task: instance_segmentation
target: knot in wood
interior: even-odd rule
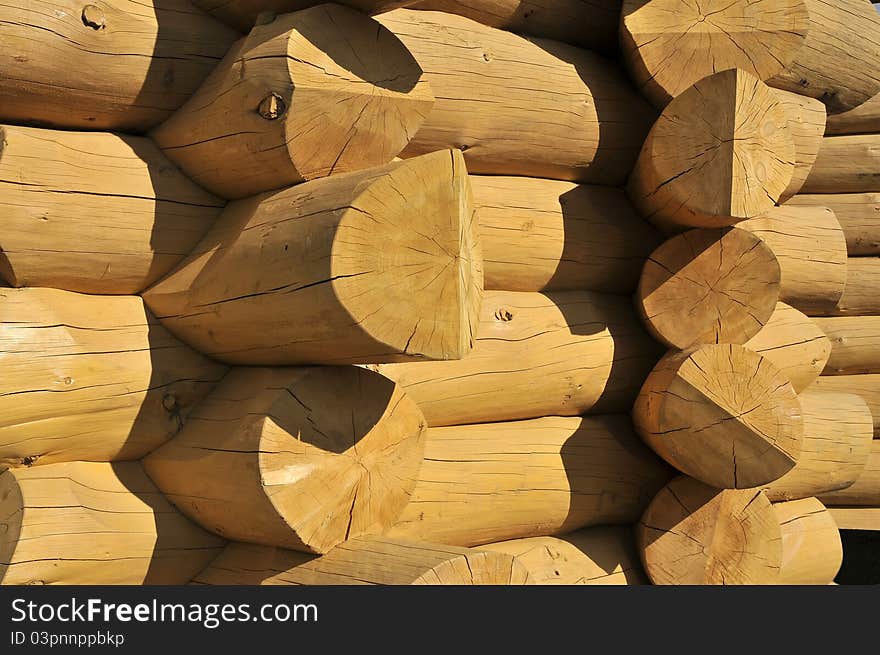
[[[171,394],[166,394],[163,399],[162,403],[164,408],[169,411],[173,411],[177,406],[177,402],[175,396]]]
[[[29,467],[34,465],[39,457],[38,455],[29,456],[23,457],[21,461],[23,466]]]
[[[258,112],[263,119],[270,120],[275,120],[282,116],[286,110],[286,104],[282,97],[276,93],[272,93],[261,101],[258,107]]]
[[[495,311],[495,316],[496,320],[507,322],[513,319],[514,316],[512,312],[505,308],[501,308]]]
[[[102,9],[92,4],[83,6],[82,17],[83,24],[95,30],[103,30],[106,26],[106,17]]]

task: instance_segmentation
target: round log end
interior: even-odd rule
[[[794,467],[800,454],[803,437],[803,419],[798,399],[790,382],[769,360],[744,347],[736,345],[706,345],[682,352],[672,352],[664,356],[647,378],[633,409],[634,422],[643,439],[666,461],[681,471],[707,484],[723,489],[756,487],[777,479]]]
[[[768,80],[784,71],[805,41],[810,24],[810,16],[803,0],[772,0],[691,3],[686,0],[624,0],[621,18],[621,44],[624,60],[632,72],[636,83],[651,102],[661,108],[696,82],[718,71],[736,68],[744,70],[762,80]]]
[[[528,570],[514,556],[505,553],[473,550],[459,555],[453,555],[427,570],[416,578],[412,584],[420,585],[520,585],[532,583]]]
[[[755,77],[740,70],[728,70],[703,79],[674,99],[664,110],[653,126],[630,178],[629,191],[631,199],[646,218],[691,227],[722,227],[756,216],[774,207],[789,186],[795,173],[796,152],[787,108],[774,91]]]
[[[379,343],[387,345],[389,354],[385,361],[408,361],[415,357],[439,360],[460,359],[472,349],[482,297],[483,281],[482,258],[472,197],[463,158],[459,150],[446,150],[406,160],[386,174],[376,178],[359,194],[340,224],[331,273],[335,295],[361,329]]]
[[[780,526],[772,505],[763,492],[757,489],[721,490],[707,486],[691,478],[682,476],[673,480],[657,494],[636,526],[637,542],[645,569],[654,584],[701,585],[774,584],[778,578],[782,560],[782,539]]]
[[[738,228],[691,230],[671,238],[654,251],[645,263],[637,291],[637,303],[642,317],[650,332],[660,341],[671,347],[683,349],[702,343],[746,343],[770,320],[779,297],[781,285],[781,270],[773,252],[759,237]]]

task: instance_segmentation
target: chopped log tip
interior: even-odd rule
[[[144,293],[145,301],[170,330],[202,352],[225,362],[250,365],[337,364],[459,358],[470,350],[482,295],[482,261],[467,175],[460,152],[444,151],[359,172],[331,176],[277,192],[231,203],[191,257],[167,277]]]
[[[666,461],[681,471],[707,484],[723,489],[756,487],[776,480],[794,467],[800,453],[803,436],[803,422],[799,403],[791,383],[769,360],[741,345],[703,345],[683,352],[669,352],[657,365],[646,380],[633,409],[634,422],[643,439]]]
[[[645,263],[636,295],[638,309],[645,325],[655,338],[670,347],[681,349],[704,343],[744,343],[757,334],[771,318],[779,298],[781,279],[780,265],[770,248],[756,236],[747,231],[735,228],[691,230],[672,237],[653,252]]]
[[[880,215],[880,193],[842,193],[838,194],[798,194],[786,203],[787,206],[801,206],[828,207],[833,211],[844,232],[849,256],[880,255],[880,221],[877,220]]]
[[[99,463],[71,462],[28,469],[8,470],[0,475],[0,566],[0,585],[52,584],[69,585],[117,585],[186,584],[221,552],[224,542],[193,524],[175,510],[149,480],[138,463]]]
[[[0,125],[0,210],[4,217],[4,228],[0,240],[0,275],[13,286],[47,287],[94,294],[136,294],[169,272],[191,252],[221,212],[225,202],[202,190],[177,170],[149,139],[104,133],[69,132]]]
[[[240,198],[311,179],[386,164],[397,155],[420,128],[435,100],[418,64],[396,37],[374,20],[341,5],[327,4],[279,17],[272,22],[255,27],[247,38],[240,40],[190,100],[151,135],[167,155],[203,187],[224,198]]]
[[[360,367],[307,367],[301,368],[235,369],[197,409],[179,435],[145,458],[144,467],[156,484],[181,511],[207,529],[229,539],[322,553],[349,538],[383,532],[392,525],[411,496],[421,462],[425,421],[420,411],[393,382]]]
[[[177,434],[192,409],[224,375],[226,369],[195,352],[174,338],[146,311],[141,298],[125,296],[89,296],[51,289],[30,288],[22,289],[0,289],[0,425],[0,467],[23,467],[76,460],[107,461],[137,459]]]
[[[506,553],[514,556],[515,560],[524,566],[533,582],[540,585],[642,585],[648,583],[637,554],[631,527],[597,527],[580,530],[560,537],[532,537],[479,546],[481,550]]]
[[[628,65],[639,88],[660,108],[698,80],[719,70],[741,68],[772,86],[822,100],[830,113],[844,112],[862,104],[880,91],[880,43],[876,38],[880,25],[875,9],[862,0],[711,0],[694,4],[684,0],[624,0],[621,21],[621,45],[624,60]]]
[[[780,525],[782,538],[782,560],[777,584],[786,585],[831,585],[843,561],[843,550],[838,527],[832,515],[816,497],[804,499],[781,503],[775,503],[773,507]]]
[[[856,481],[848,487],[840,490],[828,493],[822,493],[818,498],[827,506],[853,506],[880,507],[880,439],[874,439],[870,445],[871,450],[864,468]]]
[[[673,100],[663,111],[648,135],[629,179],[628,192],[633,203],[643,216],[663,226],[669,224],[687,227],[723,227],[761,214],[774,206],[791,186],[797,171],[797,151],[791,128],[791,105],[782,101],[779,95],[755,77],[741,70],[728,70],[702,79]]]
[[[799,395],[804,425],[804,438],[798,462],[792,470],[768,485],[765,491],[772,501],[786,501],[815,496],[850,487],[860,476],[865,468],[872,448],[873,432],[872,416],[865,401],[858,395],[810,390]]]
[[[458,361],[377,365],[375,369],[400,384],[419,406],[431,426],[481,423],[552,416],[576,416],[588,413],[628,412],[646,376],[660,357],[662,349],[643,329],[628,298],[581,291],[556,292],[545,294],[489,291],[485,295],[473,351]]]
[[[847,253],[846,240],[840,224],[832,211],[825,207],[784,206],[773,208],[761,216],[741,223],[736,226],[757,235],[773,252],[779,264],[781,275],[779,299],[808,314],[815,314],[833,310],[843,296],[847,278]]]
[[[0,121],[60,128],[143,132],[165,119],[191,96],[239,35],[184,0],[104,0],[97,5],[75,0],[31,0],[0,5],[0,22],[3,26],[3,46],[0,52]]]
[[[525,537],[563,534],[585,526],[634,523],[655,494],[672,476],[667,466],[640,443],[625,415],[607,415],[598,417],[547,417],[538,419],[429,429],[426,436],[425,457],[411,499],[388,536],[462,546],[472,546]]]
[[[825,368],[832,350],[831,343],[824,333],[814,321],[793,307],[780,302],[766,325],[751,339],[744,344],[747,348],[756,352],[766,358],[779,369],[790,382],[797,393],[801,393],[815,381]]]
[[[682,476],[672,481],[658,493],[636,526],[636,538],[645,570],[655,585],[712,585],[773,584],[777,582],[782,561],[782,536],[779,522],[772,504],[760,489],[721,490],[707,486],[691,478]]]
[[[445,13],[400,9],[375,17],[402,40],[423,69],[437,99],[429,117],[402,154],[408,157],[449,147],[462,149],[470,172],[491,175],[516,175],[619,186],[625,181],[655,115],[611,62],[593,53],[555,41],[531,39],[475,23],[469,19]]]
[[[527,570],[509,554],[382,538],[358,538],[344,542],[323,556],[316,557],[293,551],[250,544],[231,544],[192,582],[207,585],[439,585],[519,585],[532,583]]]

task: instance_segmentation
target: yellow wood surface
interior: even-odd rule
[[[788,201],[787,205],[828,207],[833,211],[844,232],[849,256],[880,255],[880,197],[880,193],[838,193],[836,194],[798,194]]]
[[[780,523],[783,555],[777,584],[788,585],[827,585],[832,583],[843,561],[843,550],[838,528],[832,515],[817,498],[805,498],[805,499],[773,504],[774,510]]]

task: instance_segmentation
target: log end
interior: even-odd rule
[[[637,292],[637,303],[641,316],[649,330],[658,340],[673,348],[684,349],[700,343],[746,343],[770,320],[779,297],[781,285],[781,270],[773,251],[756,236],[738,228],[691,230],[673,237],[661,245],[645,262]]]
[[[681,471],[707,484],[724,489],[756,487],[776,480],[794,467],[800,454],[803,437],[803,419],[799,402],[791,383],[769,360],[744,347],[735,345],[708,345],[682,352],[672,352],[664,356],[646,380],[633,409],[634,422],[643,439],[666,461]]]
[[[636,537],[645,569],[654,584],[704,585],[773,584],[777,581],[782,561],[782,537],[779,524],[772,505],[763,492],[757,489],[721,490],[707,486],[691,478],[682,476],[670,482],[653,500],[636,526]]]
[[[520,585],[534,583],[527,569],[513,556],[507,553],[462,549],[462,554],[454,555],[427,570],[413,581],[413,585]]]
[[[16,477],[11,472],[0,473],[0,584],[4,584],[5,578],[10,566],[13,562],[15,552],[21,533],[24,503],[22,493]]]

